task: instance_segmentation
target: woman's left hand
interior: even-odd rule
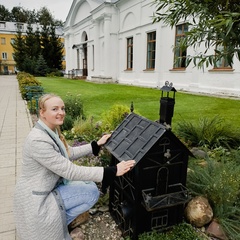
[[[98,146],[100,146],[104,145],[111,136],[111,134],[106,134],[102,136],[97,142]]]

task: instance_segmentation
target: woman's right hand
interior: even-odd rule
[[[116,176],[121,176],[126,173],[130,170],[132,169],[132,168],[135,164],[136,163],[135,160],[129,160],[125,161],[121,161],[121,162],[117,164],[117,171]]]

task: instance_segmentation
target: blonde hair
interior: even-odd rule
[[[57,95],[52,93],[47,93],[49,94],[45,94],[40,97],[38,101],[39,111],[39,116],[41,116],[40,113],[41,109],[43,111],[45,111],[45,102],[50,99],[54,97],[60,98],[61,100],[61,97]],[[63,143],[67,151],[67,152],[69,156],[69,148],[66,140],[64,136],[61,132],[61,130],[59,126],[56,129],[58,133],[60,139]]]
[[[50,99],[54,97],[61,98],[61,97],[52,93],[47,93],[49,94],[45,94],[40,97],[38,101],[39,112],[41,110],[45,110],[45,102]]]

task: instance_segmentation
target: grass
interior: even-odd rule
[[[154,121],[159,119],[159,114],[161,91],[157,89],[116,84],[102,84],[89,82],[82,80],[74,80],[63,78],[41,78],[39,77],[45,92],[51,92],[59,95],[64,99],[67,93],[76,94],[80,94],[83,101],[84,111],[87,116],[92,116],[98,121],[101,117],[102,112],[109,110],[109,108],[115,104],[127,105],[130,109],[131,102],[133,102],[135,110],[145,117]],[[221,117],[228,124],[235,129],[239,128],[240,124],[240,99],[235,100],[235,99],[198,95],[181,92],[176,92],[174,114],[172,121],[172,126],[181,120],[190,121],[193,123],[197,123],[201,117],[210,118],[217,116]]]

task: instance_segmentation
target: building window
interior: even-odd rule
[[[215,67],[214,65],[214,69],[227,69],[225,68],[230,69],[232,68],[229,64],[227,60],[228,59],[226,59],[222,57],[223,58],[221,58],[217,61]],[[218,51],[223,51],[224,47],[219,45],[218,45],[216,49]],[[216,54],[217,56],[217,53]]]
[[[186,63],[187,49],[184,50],[180,48],[180,43],[183,37],[184,39],[185,35],[185,34],[188,30],[188,24],[184,23],[186,24],[177,25],[176,27],[175,40],[174,57],[174,68],[186,68]]]
[[[15,38],[11,38],[11,43],[14,44],[15,40]]]
[[[127,70],[132,70],[133,66],[133,37],[129,38],[127,38]]]
[[[155,67],[155,60],[156,44],[156,32],[154,31],[155,32],[148,33],[147,36],[147,64],[146,68],[149,69],[154,69]]]
[[[2,54],[2,59],[6,60],[7,58],[7,54],[8,53],[4,52]]]
[[[1,45],[5,45],[6,43],[6,38],[2,37],[1,38]]]
[[[24,28],[24,24],[18,23],[16,25],[15,23],[17,30],[23,30]]]
[[[6,23],[4,22],[0,22],[0,28],[5,28],[6,27]]]
[[[94,70],[95,66],[94,64],[95,60],[95,49],[93,44],[92,46],[92,70]]]

